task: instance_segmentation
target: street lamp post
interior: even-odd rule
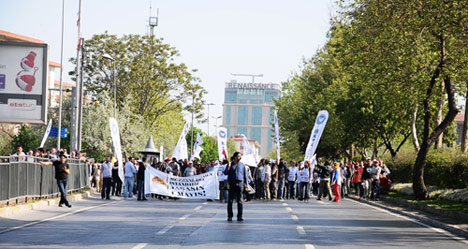
[[[113,70],[112,74],[113,76],[114,94],[114,117],[116,120],[116,85],[115,68],[115,59],[108,54],[106,52],[102,57],[111,61],[112,61],[113,66]]]
[[[209,107],[212,105],[215,105],[212,103],[210,103],[205,105],[207,105],[208,114],[207,117],[207,122],[208,120],[207,125],[207,133],[209,137],[210,135],[210,131],[209,133],[210,127],[209,123],[210,123]]]
[[[217,123],[218,119],[222,118],[224,116],[220,116],[216,117],[212,116],[212,118],[214,118],[216,123],[215,124],[216,129],[218,127]]]

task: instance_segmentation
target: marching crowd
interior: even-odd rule
[[[256,167],[245,166],[246,170],[246,179],[245,184],[250,186],[243,192],[243,197],[248,203],[252,200],[272,200],[295,199],[301,201],[307,201],[312,198],[319,200],[326,199],[338,202],[352,192],[362,198],[378,200],[381,193],[388,191],[391,182],[388,177],[390,171],[383,161],[367,159],[359,162],[332,162],[328,161],[323,162],[319,157],[313,167],[309,161],[301,162],[291,161],[287,162],[282,159],[278,163],[273,160],[262,159]],[[122,183],[118,175],[117,162],[110,166],[110,159],[108,156],[103,164],[96,163],[92,165],[92,185],[97,191],[102,192],[102,198],[109,198],[109,194],[105,194],[109,190],[111,195],[120,196],[123,188],[127,193],[123,197],[131,197],[138,194],[138,199],[146,200],[145,196],[139,193],[143,191],[144,181],[144,171],[146,167],[152,167],[160,171],[176,176],[187,177],[217,170],[219,183],[220,202],[227,202],[229,192],[228,177],[224,172],[229,162],[227,160],[221,161],[212,160],[208,162],[203,162],[172,159],[168,158],[161,162],[153,158],[153,162],[147,162],[144,157],[142,161],[134,158],[129,158],[125,164],[125,183]],[[152,196],[160,199],[168,197],[152,194]]]
[[[319,200],[328,198],[328,200],[338,202],[353,191],[357,195],[361,198],[376,200],[380,199],[380,194],[389,190],[391,182],[388,177],[390,171],[383,161],[367,159],[359,162],[331,162],[327,160],[323,162],[319,157],[313,165],[308,161],[302,162],[280,160],[279,163],[273,160],[261,159],[256,167],[245,166],[246,178],[244,183],[243,198],[249,203],[252,199],[268,201],[272,200],[295,199],[302,201],[307,201],[312,198]],[[128,197],[138,196],[137,200],[147,200],[144,194],[144,176],[146,167],[152,167],[163,172],[176,176],[187,177],[217,170],[219,183],[220,202],[227,202],[229,193],[228,177],[225,170],[233,162],[212,160],[208,162],[203,162],[172,159],[168,158],[161,162],[153,157],[151,162],[144,158],[140,159],[129,157],[124,166],[125,182],[120,181],[118,170],[118,162],[112,162],[109,156],[103,163],[89,162],[85,152],[74,151],[68,154],[66,150],[57,151],[56,149],[31,151],[24,153],[22,147],[18,146],[15,154],[11,155],[12,161],[40,162],[41,158],[55,160],[59,160],[61,156],[74,159],[79,159],[90,164],[91,170],[90,182],[92,187],[101,194],[102,199],[110,199],[110,195]],[[152,197],[161,198],[169,198],[152,194]]]

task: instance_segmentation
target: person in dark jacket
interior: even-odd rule
[[[114,166],[112,169],[112,177],[111,194],[114,196],[119,196],[121,195],[122,187],[122,182],[119,176],[118,171],[118,162],[116,162],[115,161]]]
[[[146,157],[142,157],[142,162],[138,162],[139,166],[137,173],[137,182],[138,196],[137,200],[140,201],[148,200],[145,198],[144,189],[145,171],[148,164],[146,160]]]
[[[332,199],[332,195],[330,185],[330,180],[331,174],[333,170],[331,166],[329,161],[326,161],[324,166],[320,165],[318,165],[320,172],[320,182],[319,193],[317,199],[317,200],[321,200],[324,193],[326,191],[329,197],[330,202]]]

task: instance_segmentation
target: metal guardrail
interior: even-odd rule
[[[14,162],[14,157],[6,156],[0,157],[0,202],[11,202],[20,198],[39,198],[48,197],[59,193],[57,184],[55,178],[55,170],[53,166],[42,166],[38,161],[49,161],[49,159],[40,158],[36,157],[26,156],[26,161]],[[85,188],[89,186],[90,167],[86,163],[76,159],[68,159],[68,163],[70,168],[70,173],[67,191],[76,191]]]

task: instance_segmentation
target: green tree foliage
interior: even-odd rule
[[[96,96],[102,92],[114,89],[113,74],[115,68],[115,79],[117,90],[117,102],[120,109],[126,103],[132,112],[141,115],[148,127],[158,129],[163,117],[168,112],[181,110],[185,100],[195,94],[195,101],[203,101],[204,89],[197,83],[198,79],[192,75],[194,71],[190,71],[185,64],[176,62],[179,52],[168,44],[164,43],[162,38],[158,39],[153,36],[127,35],[119,37],[105,33],[94,36],[85,42],[86,51],[90,58],[83,68],[85,91],[89,96]],[[104,59],[103,54],[109,54],[114,60]],[[197,110],[202,111],[204,105],[200,105]],[[72,63],[76,63],[76,59],[71,59]],[[191,101],[186,105],[192,105]],[[69,73],[73,75],[74,71]]]
[[[189,160],[191,156],[191,150],[196,142],[197,131],[199,133],[204,143],[200,146],[204,149],[203,150],[200,154],[200,158],[198,159],[202,162],[207,162],[211,160],[218,160],[218,151],[217,142],[213,137],[209,136],[205,133],[199,128],[197,127],[193,127],[193,144],[191,144],[192,135],[191,130],[190,130],[186,136],[186,141],[187,141]],[[192,145],[191,147],[189,146]]]
[[[17,135],[14,136],[12,142],[13,148],[17,149],[16,148],[17,146],[21,146],[23,147],[23,151],[27,152],[29,150],[36,150],[40,142],[39,139],[40,139],[37,134],[32,131],[31,126],[22,124],[20,127]]]

